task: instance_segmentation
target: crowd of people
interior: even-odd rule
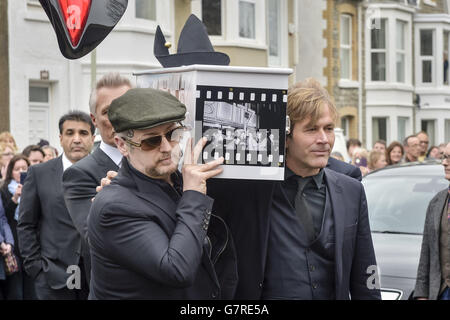
[[[32,282],[28,276],[24,271],[22,257],[19,249],[17,232],[18,214],[22,191],[23,183],[21,179],[21,174],[27,172],[30,166],[42,163],[50,160],[58,156],[58,150],[54,147],[50,146],[48,141],[42,139],[36,144],[26,146],[20,153],[15,140],[10,132],[5,131],[0,134],[0,164],[1,168],[0,175],[0,218],[1,222],[0,226],[1,254],[12,263],[12,267],[15,272],[11,273],[2,260],[0,263],[0,299],[12,299],[17,300],[24,299],[36,299]]]
[[[4,258],[0,263],[0,299],[75,300],[98,299],[381,299],[378,276],[367,273],[368,268],[377,265],[369,225],[367,205],[361,179],[368,172],[394,163],[414,161],[435,157],[440,151],[428,146],[428,137],[423,132],[406,138],[404,143],[377,141],[369,154],[358,140],[349,140],[347,147],[352,159],[352,165],[329,156],[334,144],[334,128],[338,118],[337,108],[325,89],[314,78],[299,82],[288,90],[287,112],[292,125],[286,139],[286,173],[284,181],[265,181],[210,179],[222,172],[223,156],[203,165],[197,161],[208,139],[189,140],[185,151],[180,149],[179,139],[183,136],[186,106],[169,93],[153,89],[133,88],[129,80],[116,73],[109,73],[99,80],[90,97],[90,114],[73,110],[59,118],[59,129],[62,154],[42,140],[36,145],[27,146],[20,154],[12,134],[2,132],[0,143],[2,174],[0,213],[0,251]],[[96,127],[102,139],[99,147],[92,151]],[[183,155],[182,171],[177,170]]]
[[[363,176],[372,171],[392,165],[411,162],[421,162],[431,160],[441,160],[446,144],[442,143],[437,146],[429,146],[429,138],[427,132],[421,131],[416,134],[406,137],[402,142],[398,141],[392,141],[388,146],[385,140],[377,140],[370,151],[362,147],[362,144],[360,140],[353,138],[348,139],[346,143],[347,152],[351,160],[351,164],[360,168]],[[337,152],[333,152],[331,156],[342,161],[346,161],[341,153]]]

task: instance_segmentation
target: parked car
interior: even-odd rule
[[[420,163],[415,163],[390,166],[370,173],[364,177],[362,182],[365,188],[367,199],[370,224],[378,268],[383,299],[390,300],[411,299],[415,285],[420,254],[426,210],[431,199],[440,191],[447,188],[449,184],[444,175],[444,170],[439,161]]]

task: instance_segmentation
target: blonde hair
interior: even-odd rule
[[[0,134],[0,143],[4,143],[8,145],[13,149],[14,153],[17,153],[18,149],[17,145],[14,138],[10,132],[6,131],[5,131],[1,133]],[[8,140],[12,140],[12,144],[8,142]]]
[[[381,157],[385,156],[385,153],[377,150],[372,150],[369,154],[368,164],[368,168],[374,171],[377,161],[382,158]]]
[[[318,81],[312,78],[308,78],[303,81],[297,83],[291,86],[288,91],[287,113],[291,122],[291,131],[293,128],[295,123],[300,122],[310,117],[312,123],[316,123],[324,111],[325,107],[328,107],[335,124],[338,119],[338,112],[335,105],[327,91],[322,87]]]
[[[356,164],[356,156],[358,153],[359,157],[363,157],[367,159],[368,157],[368,151],[366,149],[362,148],[356,148],[355,150],[354,148],[352,159],[352,164]]]

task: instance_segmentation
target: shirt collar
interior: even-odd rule
[[[64,171],[71,166],[72,166],[73,163],[66,157],[65,153],[63,153],[62,156],[63,171]]]
[[[113,162],[118,166],[120,167],[120,165],[122,161],[122,155],[119,150],[115,147],[109,145],[101,141],[99,148],[109,157],[110,157]]]
[[[319,173],[313,176],[307,177],[310,178],[314,181],[314,182],[317,189],[321,189],[323,185],[324,174],[324,170],[322,169],[320,169]],[[290,169],[290,168],[286,166],[285,171],[285,180],[287,180],[295,176],[302,178],[304,177],[298,176]]]

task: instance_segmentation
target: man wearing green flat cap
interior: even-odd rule
[[[197,164],[197,160],[206,142],[203,138],[192,148],[192,139],[188,140],[181,174],[177,169],[182,154],[180,141],[187,131],[181,122],[185,119],[186,107],[171,94],[159,90],[138,88],[128,90],[125,94],[113,101],[108,111],[108,117],[116,133],[115,142],[123,156],[122,165],[116,178],[97,195],[92,205],[88,220],[88,235],[91,251],[92,266],[90,299],[225,299],[233,297],[237,282],[235,251],[230,233],[222,220],[211,214],[213,200],[206,195],[206,180],[220,173],[223,158],[204,164]]]

